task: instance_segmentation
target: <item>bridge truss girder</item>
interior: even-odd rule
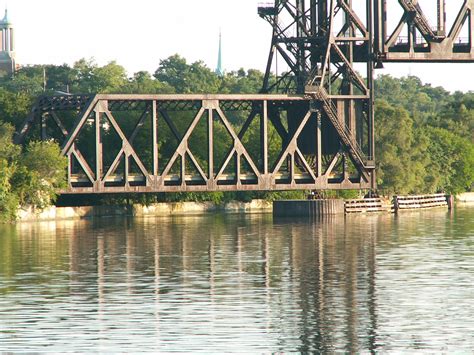
[[[387,8],[387,0],[375,0],[374,7],[374,51],[377,60],[385,62],[443,62],[447,63],[456,62],[474,62],[474,0],[463,0],[460,8],[456,9],[452,3],[448,2],[448,7],[445,0],[437,0],[436,20],[429,20],[422,7],[418,4],[418,0],[399,0],[397,5],[394,0]],[[393,17],[401,8],[402,14],[396,26],[389,28],[388,19]],[[456,15],[452,24],[449,28],[446,19],[448,10],[450,15]]]
[[[96,95],[84,96],[44,97],[39,100],[17,139],[52,138],[61,143],[63,154],[68,157],[68,188],[60,193],[103,193],[148,192],[266,190],[318,189],[367,189],[371,187],[371,164],[365,156],[361,161],[352,159],[351,148],[345,141],[334,142],[326,139],[335,129],[332,125],[323,123],[319,102],[302,95]],[[314,144],[309,155],[298,143],[303,130],[313,129]],[[294,125],[290,113],[296,110],[304,117]]]

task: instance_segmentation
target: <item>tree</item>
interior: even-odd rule
[[[110,62],[104,66],[100,67],[97,65],[93,59],[81,59],[74,64],[73,68],[75,72],[75,79],[73,87],[73,92],[80,93],[112,93],[119,92],[123,86],[127,84],[127,77],[125,69],[114,61]]]
[[[34,101],[34,96],[22,91],[14,92],[16,91],[10,91],[4,88],[0,88],[0,121],[9,123],[18,128],[23,122],[28,115],[31,109],[32,104]]]
[[[191,94],[192,93],[217,93],[220,86],[221,79],[200,60],[189,65],[184,58],[176,54],[164,60],[161,60],[158,68],[155,72],[154,77],[158,80],[169,85],[174,88],[177,93]]]
[[[14,128],[12,125],[0,121],[0,159],[4,161],[8,164],[12,164],[15,160],[16,161],[21,152],[21,147],[13,143],[12,139],[14,132]]]
[[[15,171],[15,162],[20,153],[20,148],[12,143],[12,138],[14,130],[12,126],[8,124],[0,122],[0,221],[5,220],[10,220],[15,217],[18,204],[17,196],[12,191],[12,186],[10,181]]]
[[[442,128],[430,128],[425,129],[430,140],[430,144],[428,149],[428,153],[431,157],[431,163],[428,170],[427,178],[435,183],[436,189],[440,191],[445,191],[454,194],[472,189],[474,182],[474,144],[468,140],[457,135]]]
[[[139,71],[122,87],[123,93],[136,94],[166,94],[175,92],[174,88],[169,85],[168,83],[164,83],[152,77],[150,73],[146,71]]]
[[[246,71],[243,69],[241,69],[236,72],[231,72],[226,74],[223,79],[221,86],[221,92],[226,93],[239,94],[253,94],[257,93],[261,90],[264,76],[263,72],[253,69]]]
[[[12,188],[19,197],[19,202],[23,205],[27,204],[42,208],[51,204],[56,198],[58,189],[66,188],[66,176],[67,158],[62,156],[58,145],[52,141],[44,141],[40,142],[30,142],[18,162],[18,167],[12,177]]]
[[[14,172],[14,168],[6,159],[0,158],[0,221],[6,221],[12,220],[16,217],[16,213],[18,206],[18,199],[16,195],[12,192],[12,188],[10,180]]]
[[[405,109],[393,106],[385,101],[377,101],[375,114],[376,120],[376,128],[375,137],[378,166],[377,167],[378,186],[382,189],[394,193],[410,193],[422,191],[424,187],[424,182],[423,178],[425,173],[426,157],[423,153],[425,151],[428,142],[415,132],[413,121]]]
[[[470,92],[465,94],[458,92],[454,93],[452,101],[441,109],[439,114],[429,123],[434,126],[444,128],[457,135],[465,138],[474,143],[474,92]]]
[[[44,90],[44,83],[43,66],[25,66],[15,73],[15,74],[11,79],[7,79],[3,78],[2,80],[7,80],[1,85],[11,93],[23,93],[34,96],[40,95]]]

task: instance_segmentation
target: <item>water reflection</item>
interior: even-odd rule
[[[116,219],[29,224],[0,228],[0,350],[95,351],[232,351],[367,352],[414,349],[447,350],[471,349],[474,345],[473,328],[474,238],[473,211],[460,209],[451,215],[442,210],[428,213],[342,217],[309,222],[305,220],[274,220],[268,215]]]

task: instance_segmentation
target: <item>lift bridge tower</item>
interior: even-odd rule
[[[280,93],[306,95],[309,101],[287,108],[287,123],[289,132],[299,127],[309,104],[317,117],[306,124],[298,139],[298,145],[308,161],[312,163],[320,176],[327,169],[340,172],[350,189],[350,181],[375,188],[374,131],[374,68],[383,67],[383,62],[474,62],[474,23],[473,18],[474,0],[461,1],[457,10],[454,3],[450,3],[449,13],[454,20],[448,29],[445,0],[431,0],[431,17],[426,15],[417,0],[372,0],[275,0],[274,3],[259,4],[258,14],[273,27],[272,42],[262,89],[262,93]],[[281,120],[275,112],[273,120]]]

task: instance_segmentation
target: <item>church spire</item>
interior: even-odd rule
[[[215,71],[216,74],[221,77],[224,76],[224,72],[222,66],[222,38],[221,31],[219,31],[219,45],[218,56],[217,67]]]

